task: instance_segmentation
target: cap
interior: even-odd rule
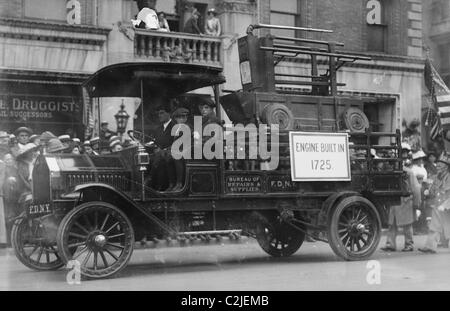
[[[58,136],[58,139],[62,142],[66,142],[71,140],[69,135],[65,134],[67,135],[62,135]]]
[[[29,139],[30,142],[34,142],[36,139],[40,139],[40,135],[34,134],[35,135],[31,135]]]
[[[425,158],[426,156],[426,155],[421,148],[420,150],[417,150],[419,151],[413,153],[412,155],[412,159],[414,160],[422,158]]]
[[[120,139],[119,136],[115,135],[114,135],[109,138],[109,142],[111,142],[115,140],[119,140]]]
[[[185,108],[179,108],[174,111],[173,116],[176,117],[187,115],[189,114],[189,110]]]
[[[41,138],[42,141],[48,141],[53,138],[57,138],[52,132],[46,131],[42,133],[40,138]]]
[[[121,145],[121,144],[120,140],[115,140],[111,142],[109,146],[111,148],[112,148],[117,145]]]
[[[406,150],[411,151],[411,147],[408,143],[404,142],[402,142],[401,145],[402,150]]]
[[[0,138],[10,138],[10,135],[5,131],[0,131]]]
[[[81,143],[80,139],[78,138],[73,138],[72,140],[75,146],[79,146]]]
[[[49,153],[55,153],[59,151],[63,151],[63,150],[67,149],[67,147],[63,145],[63,143],[57,138],[51,138],[48,142],[46,151]]]
[[[212,14],[217,15],[217,10],[216,12],[215,8],[212,8],[208,10],[208,13],[214,13]]]
[[[105,125],[110,124],[106,121],[104,119],[101,123],[101,125]]]
[[[90,140],[91,145],[94,145],[99,143],[100,139],[99,137],[95,137]]]
[[[29,152],[37,150],[40,147],[33,143],[27,143],[24,147],[23,149],[20,149],[18,154],[16,158],[19,159],[23,156],[29,153]]]
[[[32,130],[30,128],[26,127],[20,127],[17,129],[16,130],[14,134],[17,136],[19,133],[24,132],[28,133],[30,135],[32,134]]]
[[[201,106],[207,105],[208,106],[214,108],[215,106],[215,104],[212,99],[208,98],[202,98],[202,99],[198,105]]]
[[[92,145],[90,144],[92,143],[88,140],[84,141],[82,145],[84,147]]]

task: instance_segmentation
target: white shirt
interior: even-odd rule
[[[411,168],[412,171],[414,175],[414,176],[418,177],[417,176],[423,177],[423,180],[427,180],[427,173],[426,169],[422,166],[416,165],[414,164]]]
[[[169,119],[166,123],[163,124],[163,130],[165,131],[167,127],[170,123],[172,120],[173,119]]]
[[[146,29],[152,29],[156,30],[160,28],[158,17],[155,11],[152,9],[145,7],[138,13],[137,18],[138,20],[142,20],[146,25]]]

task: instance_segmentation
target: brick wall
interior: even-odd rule
[[[368,25],[366,21],[368,10],[366,6],[368,0],[359,1],[351,0],[299,0],[299,6],[300,22],[299,26],[329,29],[333,30],[334,34],[322,34],[302,32],[298,34],[311,38],[326,40],[344,42],[346,50],[362,52],[367,51],[368,29]],[[421,49],[421,34],[422,20],[421,13],[421,0],[403,0],[387,1],[379,0],[382,4],[384,13],[382,23],[386,25],[385,30],[385,52],[389,54],[407,56],[420,56],[419,49]],[[267,11],[267,5],[270,9],[270,0],[261,0],[261,5],[260,12],[264,14],[261,22],[266,22],[270,21],[270,12]]]

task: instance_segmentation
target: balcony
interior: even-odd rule
[[[168,32],[154,31],[139,29],[135,29],[134,44],[134,57],[135,61],[155,61],[172,62],[191,63],[223,68],[222,41],[221,37],[204,36],[175,32]]]

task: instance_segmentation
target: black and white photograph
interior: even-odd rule
[[[450,291],[450,0],[0,0],[0,291],[131,291],[174,292],[172,306],[193,310],[277,308],[270,294],[295,291]]]

